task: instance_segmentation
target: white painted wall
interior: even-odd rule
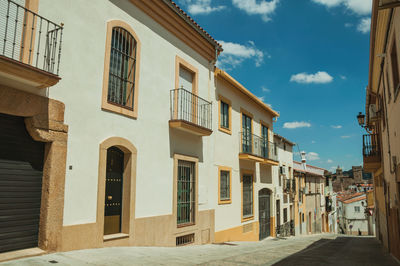
[[[243,108],[247,111],[253,114],[253,134],[261,136],[261,129],[260,120],[262,120],[270,125],[269,130],[269,140],[273,141],[273,125],[272,116],[235,89],[226,83],[217,79],[216,84],[215,99],[217,100],[219,94],[232,101],[232,135],[219,131],[217,127],[212,136],[216,145],[214,148],[214,162],[212,176],[216,183],[212,187],[215,192],[213,199],[215,211],[215,230],[220,231],[239,226],[242,224],[241,219],[241,210],[242,202],[240,168],[245,169],[255,170],[254,199],[254,220],[247,222],[250,223],[258,220],[258,191],[263,188],[269,188],[273,193],[276,171],[273,167],[245,161],[239,160],[240,142],[240,133],[242,130],[240,108]],[[232,167],[232,204],[218,205],[218,166],[223,166]],[[215,114],[215,125],[218,126],[218,105],[217,102],[213,105],[213,114]],[[271,200],[271,217],[274,216],[274,207],[273,200]]]
[[[199,70],[199,96],[210,101],[214,99],[211,94],[214,74],[210,73],[211,65],[185,44],[150,18],[128,1],[116,0],[109,1],[89,0],[41,0],[39,10],[41,15],[56,22],[64,22],[64,28],[60,71],[61,81],[50,89],[49,97],[65,102],[65,123],[69,125],[69,130],[64,215],[64,225],[96,222],[99,152],[99,144],[107,138],[115,136],[126,138],[137,148],[136,211],[136,218],[172,214],[173,152],[199,157],[199,186],[200,210],[214,208],[215,203],[209,200],[210,195],[215,198],[215,170],[211,167],[213,159],[213,137],[198,138],[191,135],[170,130],[168,123],[170,116],[169,102],[170,90],[175,88],[175,55],[180,56]],[[142,44],[141,51],[138,110],[137,120],[101,110],[101,106],[107,21],[117,19],[129,24],[135,31]],[[216,123],[214,119],[213,127],[215,131]],[[68,166],[74,167],[69,171]]]
[[[274,181],[276,185],[275,188],[276,193],[275,196],[275,205],[277,199],[280,199],[280,205],[281,209],[280,214],[281,212],[280,223],[283,224],[284,222],[284,215],[283,209],[287,207],[288,219],[287,221],[289,221],[295,217],[291,217],[290,208],[290,202],[290,198],[288,198],[287,203],[284,203],[284,197],[287,197],[288,194],[284,193],[283,189],[284,183],[284,179],[293,178],[293,147],[287,143],[285,145],[285,142],[274,136],[274,142],[276,143],[277,147],[279,163],[279,167],[277,167],[274,167],[276,172]],[[280,168],[281,166],[286,168],[286,175],[280,175]],[[281,180],[281,186],[279,186],[279,177]]]

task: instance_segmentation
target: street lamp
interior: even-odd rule
[[[367,131],[367,133],[371,134],[372,133],[368,130],[368,126],[366,125],[365,124],[365,116],[362,112],[359,112],[358,116],[357,114],[357,118],[359,125]]]

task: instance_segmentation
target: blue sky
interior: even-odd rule
[[[280,113],[280,117],[274,125],[274,131],[299,145],[300,149],[307,152],[308,163],[331,170],[339,165],[347,171],[352,165],[362,165],[362,139],[363,129],[357,124],[356,115],[364,109],[365,88],[368,81],[370,12],[372,4],[371,0],[177,0],[178,4],[188,13],[208,32],[223,45],[224,50],[219,59],[218,66],[225,70],[252,92]],[[299,159],[297,154],[294,159]]]

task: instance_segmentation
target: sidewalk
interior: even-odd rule
[[[292,237],[285,239],[274,239],[270,238],[259,242],[242,242],[223,244],[214,244],[198,246],[190,246],[175,248],[149,247],[126,247],[106,248],[56,253],[35,257],[0,263],[1,266],[12,265],[72,265],[195,265],[193,264],[204,265],[271,265],[279,262],[286,258],[291,260],[278,265],[308,265],[306,264],[301,264],[301,260],[308,261],[303,257],[295,257],[301,254],[314,250],[314,253],[310,253],[313,257],[315,252],[319,253],[318,249],[325,250],[325,245],[336,242],[336,235],[323,234],[310,236]],[[366,238],[368,243],[372,242],[377,243],[376,239]],[[375,252],[374,255],[379,259],[381,255]],[[334,255],[335,249],[329,251]],[[311,264],[314,265],[326,265],[324,260],[324,264]],[[347,241],[352,241],[352,237]],[[389,265],[398,265],[396,264],[386,264]],[[372,248],[376,249],[376,245]]]

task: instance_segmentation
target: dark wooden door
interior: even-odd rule
[[[105,189],[105,207],[104,230],[104,235],[120,233],[121,231],[122,201],[123,174],[124,166],[123,168],[124,157],[124,153],[119,149],[115,147],[110,147],[107,151],[106,184]]]
[[[263,189],[259,191],[259,238],[260,240],[270,236],[270,194],[268,189]]]
[[[0,252],[4,252],[35,247],[38,245],[38,239],[40,215],[43,162],[45,145],[41,142],[37,142],[32,139],[25,128],[24,118],[0,114]]]
[[[276,224],[279,229],[280,223],[281,225],[280,219],[281,221],[280,216],[280,200],[276,200]]]

